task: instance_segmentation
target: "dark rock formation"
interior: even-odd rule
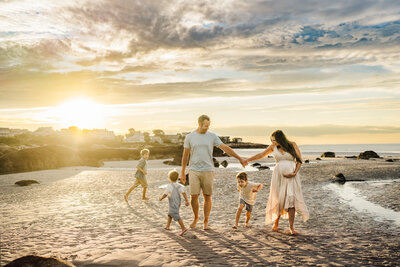
[[[228,162],[225,160],[221,162],[221,164],[225,169],[228,165]]]
[[[367,160],[371,158],[380,158],[378,154],[376,152],[372,151],[366,151],[361,153],[360,153],[358,157],[358,159],[367,159]]]
[[[37,181],[35,180],[22,180],[15,182],[16,185],[23,186],[28,186],[32,184],[41,184]]]
[[[394,160],[392,159],[387,159],[386,162],[394,162]]]
[[[321,158],[316,158],[316,160],[321,160]]]
[[[304,163],[310,163],[310,161],[309,160],[305,160]]]
[[[352,159],[357,159],[357,156],[345,156],[345,158]]]
[[[218,161],[218,159],[217,161],[214,157],[213,160],[214,167],[219,168],[220,163]]]
[[[259,163],[254,163],[250,165],[253,167],[258,167],[262,165]]]
[[[329,157],[335,158],[335,153],[333,152],[324,152],[321,156],[322,157],[326,157],[324,158]]]
[[[263,165],[257,167],[259,171],[260,170],[271,169],[267,166],[261,166]]]
[[[30,256],[25,256],[17,259],[4,266],[7,267],[72,267],[76,266],[71,263],[52,257],[48,257],[50,258],[40,256],[32,255],[28,255]]]
[[[339,173],[337,174],[333,177],[332,183],[333,182],[337,182],[343,184],[346,182],[346,179],[344,175],[342,174],[344,173]]]

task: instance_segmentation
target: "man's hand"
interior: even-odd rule
[[[187,200],[185,204],[187,206],[189,206],[189,202]]]
[[[282,175],[287,178],[292,178],[296,176],[296,174],[294,173],[291,173],[287,174]]]
[[[183,175],[181,172],[181,178],[180,179],[183,185],[187,184],[186,183],[186,176],[183,172]]]

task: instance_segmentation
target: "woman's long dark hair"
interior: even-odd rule
[[[276,141],[279,144],[278,149],[280,145],[280,148],[281,146],[283,150],[289,153],[295,158],[297,162],[302,163],[301,159],[300,159],[291,143],[287,138],[284,133],[280,130],[276,130],[270,135],[274,137]]]

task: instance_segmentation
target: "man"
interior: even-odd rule
[[[182,183],[185,184],[186,180],[185,172],[189,154],[190,154],[189,174],[190,180],[190,186],[191,204],[194,215],[194,219],[190,227],[195,229],[199,218],[199,199],[200,190],[202,190],[204,199],[204,205],[203,209],[204,215],[204,230],[209,230],[208,221],[211,208],[211,197],[213,189],[214,178],[213,147],[215,146],[221,149],[229,155],[238,159],[244,168],[248,164],[228,146],[224,144],[216,134],[208,131],[210,124],[210,118],[206,115],[201,115],[198,119],[198,128],[190,134],[186,136],[184,143],[184,150],[182,159],[181,178]]]

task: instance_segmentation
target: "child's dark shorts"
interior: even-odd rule
[[[245,209],[249,212],[252,212],[253,205],[249,204],[246,202],[241,198],[240,199],[240,204],[241,204],[245,205]]]

